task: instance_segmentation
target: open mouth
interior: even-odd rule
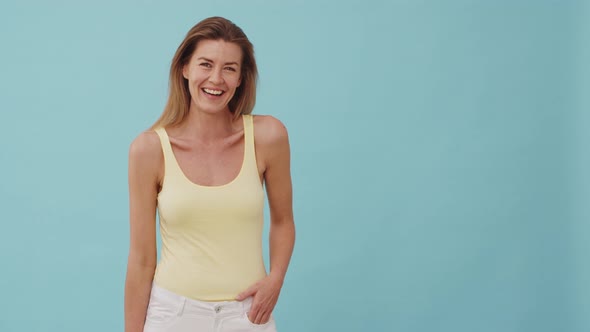
[[[209,95],[214,96],[221,96],[224,92],[223,90],[207,89],[209,88],[202,88],[202,91]]]

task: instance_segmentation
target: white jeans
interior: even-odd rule
[[[273,317],[266,323],[261,325],[252,323],[247,316],[252,301],[251,297],[241,301],[208,302],[191,299],[172,292],[153,284],[143,332],[253,332],[257,331],[276,332],[276,325]]]

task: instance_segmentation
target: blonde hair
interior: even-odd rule
[[[170,69],[169,96],[163,112],[158,120],[151,126],[152,130],[159,127],[174,126],[179,124],[188,116],[191,99],[187,81],[182,74],[183,67],[188,63],[200,40],[220,40],[237,44],[242,49],[241,83],[227,106],[237,119],[241,114],[250,114],[254,108],[256,97],[256,86],[258,78],[257,66],[255,60],[253,46],[241,28],[223,17],[211,17],[201,21],[191,28],[178,48],[173,58]]]

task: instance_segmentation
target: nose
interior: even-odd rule
[[[223,78],[221,73],[221,69],[211,70],[211,74],[209,77],[209,81],[213,84],[214,84],[218,85],[223,83]]]

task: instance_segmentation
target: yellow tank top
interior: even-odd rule
[[[157,199],[162,244],[160,258],[155,272],[154,281],[159,286],[189,298],[205,301],[217,301],[234,300],[237,295],[266,275],[262,252],[263,207],[264,194],[256,163],[252,115],[243,115],[244,129],[244,154],[242,166],[237,177],[225,185],[213,186],[204,186],[195,184],[186,177],[178,165],[165,129],[160,127],[154,131],[159,135],[163,151],[165,171],[162,187]]]

